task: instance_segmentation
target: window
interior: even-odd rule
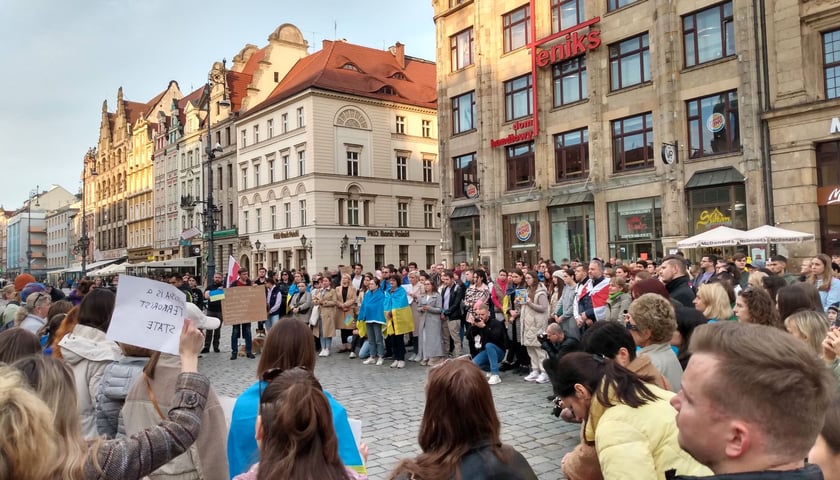
[[[684,16],[683,25],[685,66],[689,67],[715,60],[728,56],[735,55],[735,38],[732,5],[732,1]]]
[[[253,128],[254,138],[254,142],[255,144],[259,142],[259,125],[254,125]]]
[[[349,225],[359,225],[359,200],[355,199],[348,199],[347,202],[347,220]]]
[[[475,118],[475,92],[472,91],[465,94],[452,98],[452,105],[453,134],[457,134],[476,129]]]
[[[359,152],[353,151],[347,151],[347,176],[359,176]]]
[[[397,215],[398,223],[398,227],[405,228],[403,227],[408,227],[408,202],[398,202]]]
[[[433,173],[432,169],[433,161],[429,159],[423,159],[422,161],[423,177],[423,181],[427,183],[433,183]]]
[[[614,166],[614,171],[618,172],[653,167],[653,129],[652,114],[648,112],[640,115],[612,121],[613,156]]]
[[[636,2],[640,0],[608,0],[608,11],[612,11],[623,7]]]
[[[588,129],[585,128],[554,135],[555,153],[555,182],[561,182],[574,179],[584,178],[588,173]]]
[[[272,231],[277,229],[276,220],[276,206],[272,205],[271,207],[270,205],[270,226]]]
[[[304,108],[302,107],[298,107],[297,110],[297,128],[301,128],[305,126],[304,115]]]
[[[258,163],[254,165],[254,181],[255,179],[254,185],[255,187],[259,187],[261,185],[260,180],[260,175],[261,165]]]
[[[535,173],[535,169],[534,146],[533,141],[512,146],[506,147],[506,159],[508,176],[507,181],[507,186],[508,190],[532,187],[534,185]]]
[[[828,99],[840,97],[840,30],[823,33],[824,62],[826,97]]]
[[[243,210],[243,216],[244,224],[243,222],[244,233],[249,233],[249,211],[245,210],[244,212]]]
[[[306,172],[305,152],[306,151],[302,150],[297,152],[298,158],[299,176],[303,176]]]
[[[474,49],[474,29],[471,27],[450,37],[451,61],[451,68],[453,72],[464,68],[474,63],[473,55]]]
[[[290,177],[290,165],[289,156],[288,154],[281,156],[283,176],[282,177],[283,180],[288,180]]]
[[[403,116],[396,116],[396,133],[400,134],[404,134],[405,132],[405,117]]]
[[[429,204],[424,204],[424,228],[430,229],[434,227],[434,218],[433,205]]]
[[[284,227],[287,228],[291,228],[291,206],[290,202],[285,202],[284,205]]]
[[[737,91],[730,91],[697,99],[686,101],[689,139],[689,158],[694,158],[722,153],[740,151],[738,104]]]
[[[581,56],[553,65],[554,101],[554,106],[557,107],[580,101],[588,96],[587,82],[586,61],[585,56]]]
[[[244,129],[241,130],[241,135],[240,148],[243,148],[247,146],[246,138],[247,134],[247,131]]]
[[[530,15],[529,4],[503,15],[504,52],[506,53],[524,46],[530,41],[529,35],[530,25]]]
[[[233,170],[233,165],[229,164],[228,163],[227,168],[228,188],[233,188],[234,179]]]
[[[301,226],[305,226],[307,222],[306,209],[306,200],[300,200],[299,203],[299,210],[300,224]]]
[[[508,81],[504,82],[505,96],[505,121],[511,121],[520,118],[532,115],[532,79],[531,74],[527,74]]]
[[[399,180],[407,180],[407,156],[396,156],[396,178]]]
[[[269,139],[273,137],[274,133],[274,120],[272,119],[268,119],[267,122],[267,134]]]
[[[284,112],[281,116],[281,132],[285,134],[288,130],[288,114]]]
[[[385,264],[385,245],[374,245],[374,268],[378,270],[382,268]]]
[[[228,218],[232,219],[231,220],[231,222],[233,222],[235,217],[234,214],[234,207],[232,203],[229,203],[228,206]],[[231,226],[235,228],[236,224],[232,225]]]
[[[243,190],[248,188],[248,181],[247,183],[248,177],[248,169],[243,167],[241,171],[242,175],[242,188]]]
[[[217,179],[216,183],[217,187],[216,190],[221,190],[223,187],[223,170],[221,166],[217,168]]]
[[[261,208],[257,208],[256,210],[255,208],[256,224],[256,232],[258,233],[262,231],[261,218]]]
[[[477,183],[477,176],[476,153],[471,153],[466,155],[455,157],[453,159],[454,172],[453,175],[453,192],[456,198],[462,197],[466,196],[466,185]]]
[[[421,127],[422,137],[426,138],[430,138],[431,136],[431,121],[429,120],[422,120],[421,125]]]
[[[552,33],[556,33],[562,30],[568,29],[583,22],[584,20],[584,4],[583,0],[551,0],[552,29]]]
[[[399,260],[401,264],[408,264],[409,260],[409,246],[407,245],[399,245],[398,250],[398,254]]]
[[[643,34],[609,46],[611,86],[612,91],[650,81],[650,69],[649,54],[648,33]]]
[[[269,177],[269,183],[274,183],[275,181],[275,161],[272,159],[268,161]]]

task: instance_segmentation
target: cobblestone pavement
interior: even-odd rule
[[[362,439],[369,445],[368,473],[372,480],[385,479],[398,460],[418,453],[417,436],[424,405],[424,383],[428,368],[410,361],[404,370],[388,369],[389,362],[380,367],[363,365],[359,359],[350,360],[347,354],[333,353],[328,357],[318,357],[316,374],[322,384],[347,410],[350,417],[362,420]],[[525,456],[541,480],[555,480],[563,478],[559,465],[560,459],[578,443],[579,426],[566,423],[552,416],[546,397],[551,394],[550,384],[541,385],[524,382],[523,377],[511,372],[501,373],[502,383],[491,387],[502,424],[502,441],[511,445]],[[219,396],[234,398],[255,381],[257,360],[241,357],[233,361],[229,360],[231,327],[222,327],[222,352],[205,354],[200,361],[200,370],[208,375]]]

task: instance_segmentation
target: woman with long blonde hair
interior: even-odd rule
[[[817,289],[821,300],[823,311],[827,313],[828,307],[840,301],[840,279],[835,278],[832,273],[832,263],[831,258],[827,254],[821,253],[812,259],[811,264],[811,272],[807,281]]]
[[[814,352],[821,357],[824,355],[823,342],[829,330],[829,322],[827,317],[824,313],[808,310],[803,310],[795,313],[784,319],[784,324],[787,331],[793,336],[801,340],[805,341]]]
[[[702,312],[704,316],[709,322],[726,321],[732,319],[732,310],[726,289],[719,283],[706,283],[701,285],[694,300],[694,304],[697,310]]]

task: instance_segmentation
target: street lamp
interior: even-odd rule
[[[343,256],[349,244],[349,239],[347,235],[345,234],[341,240],[340,245],[340,251],[341,257],[343,260]]]
[[[256,253],[256,257],[255,262],[259,267],[263,267],[265,262],[265,258],[266,246],[262,244],[260,240],[256,240],[254,244],[254,249]]]
[[[303,249],[308,251],[310,255],[310,259],[312,259],[312,254],[313,248],[312,241],[307,239],[306,235],[302,235],[300,239]]]
[[[87,274],[87,257],[90,244],[90,240],[88,236],[87,228],[86,205],[86,185],[88,181],[88,164],[92,165],[89,175],[92,177],[98,175],[95,162],[97,151],[96,147],[89,148],[84,158],[83,168],[82,215],[82,234],[78,241],[78,247],[81,251],[82,259],[82,266],[81,277],[84,278]]]
[[[34,198],[36,202],[36,206],[40,206],[38,202],[38,198],[39,186],[36,185],[36,189],[34,191],[30,191],[27,206],[27,212],[28,216],[27,225],[27,232],[26,269],[26,273],[31,273],[32,254],[33,254],[31,242],[31,235],[32,231],[31,220],[31,211],[32,201]]]
[[[205,216],[206,223],[207,241],[206,247],[207,253],[207,270],[206,281],[212,279],[215,273],[214,221],[213,214],[216,210],[213,202],[213,187],[212,162],[215,158],[215,154],[223,151],[221,145],[217,143],[214,148],[212,143],[211,126],[211,100],[212,86],[218,84],[223,85],[223,96],[219,103],[220,107],[230,107],[231,103],[227,95],[226,74],[226,60],[223,59],[221,70],[211,69],[204,89],[205,103],[207,114],[207,139],[206,143],[207,165],[207,194],[205,207],[209,213]]]

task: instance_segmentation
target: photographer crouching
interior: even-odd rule
[[[504,357],[505,351],[506,329],[502,322],[491,317],[488,305],[483,303],[476,307],[474,320],[468,331],[468,339],[473,342],[477,353],[472,360],[480,369],[490,371],[488,382],[491,386],[502,382],[499,376],[499,364]]]

